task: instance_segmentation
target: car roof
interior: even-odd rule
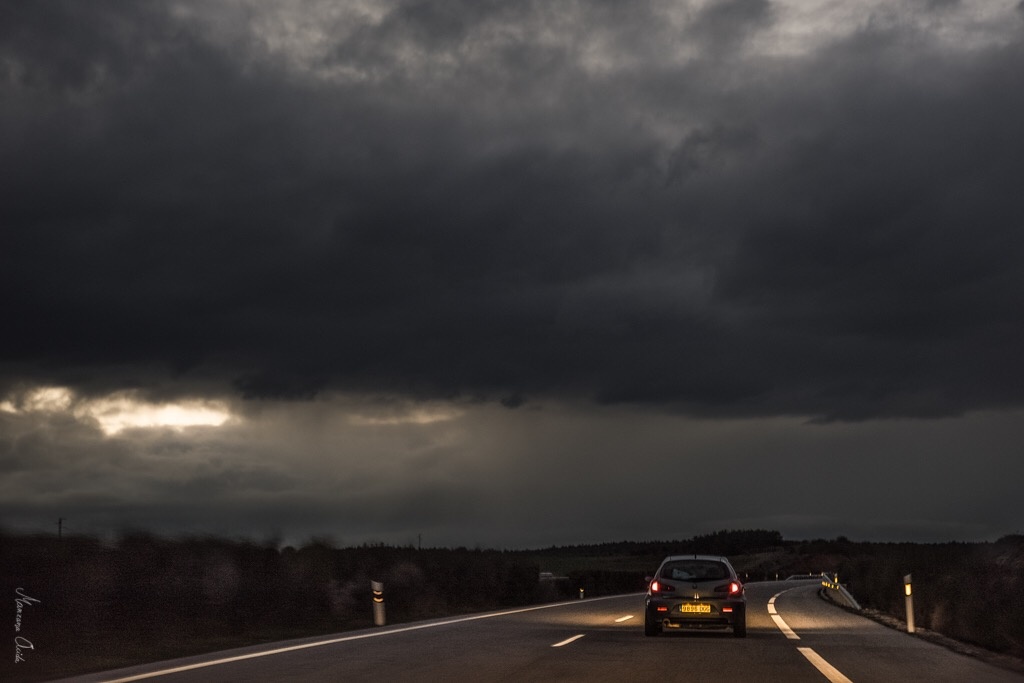
[[[680,555],[674,555],[666,557],[662,562],[666,562],[689,559],[717,561],[724,561],[728,563],[728,559],[723,556],[717,555],[687,554],[682,554]]]

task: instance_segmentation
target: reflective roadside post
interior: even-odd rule
[[[374,625],[381,626],[385,625],[385,609],[383,593],[384,587],[383,582],[371,581],[371,587],[373,594],[373,609]]]
[[[915,628],[913,606],[911,574],[908,574],[903,577],[905,589],[905,601],[907,628],[907,633],[915,633]]]

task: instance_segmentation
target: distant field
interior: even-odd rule
[[[665,555],[622,555],[564,554],[531,555],[527,553],[524,556],[537,564],[544,571],[549,571],[557,575],[565,575],[575,571],[597,570],[616,572],[629,572],[647,576],[653,574]],[[776,568],[785,574],[779,578],[785,578],[791,573],[786,568],[793,566],[793,556],[789,551],[779,550],[768,552],[735,555],[729,556],[730,561],[741,575],[747,574],[750,580],[775,579]],[[772,568],[769,573],[767,566]]]
[[[646,575],[651,573],[656,569],[661,558],[655,560],[651,557],[640,557],[629,555],[606,556],[600,555],[572,554],[560,555],[551,554],[540,556],[525,554],[524,557],[537,564],[541,571],[550,571],[557,575],[565,575],[575,571],[596,570],[618,572],[628,572]]]

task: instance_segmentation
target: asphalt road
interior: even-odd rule
[[[748,637],[740,640],[728,633],[673,632],[657,637],[643,636],[643,595],[602,598],[345,633],[332,636],[229,651],[71,679],[77,682],[150,680],[156,683],[219,683],[261,681],[304,682],[369,681],[596,681],[700,681],[818,683],[824,681],[864,683],[901,681],[1022,683],[1024,676],[992,666],[856,616],[821,600],[817,582],[767,582],[747,584]]]

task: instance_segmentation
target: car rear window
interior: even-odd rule
[[[723,563],[711,560],[677,560],[665,564],[662,568],[660,575],[662,579],[686,581],[719,580],[731,578],[729,571]]]

